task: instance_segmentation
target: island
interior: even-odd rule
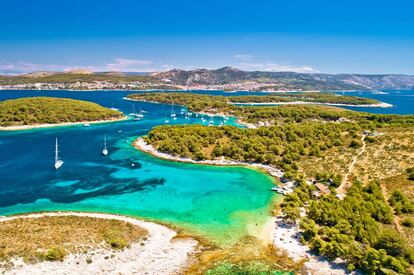
[[[228,98],[183,93],[171,94],[148,93],[127,96],[131,99],[185,105],[191,111],[206,112],[219,117],[235,115],[242,121],[254,126],[247,129],[228,125],[217,127],[196,124],[190,125],[166,125],[155,127],[146,135],[135,142],[136,148],[154,155],[176,161],[191,161],[197,163],[266,166],[281,171],[282,175],[269,172],[281,181],[274,190],[284,195],[284,199],[275,206],[272,224],[276,225],[269,234],[277,252],[285,253],[297,262],[303,261],[305,270],[316,272],[340,269],[342,273],[357,270],[371,274],[390,273],[412,274],[414,261],[414,241],[412,237],[414,222],[414,197],[413,193],[414,165],[414,115],[382,115],[356,112],[334,107],[315,105],[249,106],[233,106]],[[252,100],[238,96],[239,101]],[[348,102],[358,102],[358,99],[350,98]],[[326,257],[330,261],[326,267]]]
[[[103,107],[95,103],[85,101],[63,98],[41,97],[29,97],[25,98],[7,100],[0,102],[0,130],[19,130],[37,128],[85,123],[100,123],[104,122],[117,121],[125,118],[121,112]]]
[[[185,105],[190,111],[203,112],[215,112],[236,110],[240,109],[235,107],[251,106],[282,105],[304,105],[308,104],[315,105],[326,105],[370,107],[386,107],[393,106],[373,99],[351,96],[347,96],[330,93],[314,92],[286,93],[280,93],[269,95],[262,95],[224,96],[217,96],[189,93],[181,93],[148,92],[144,93],[127,95],[127,98],[133,100],[153,102],[169,104],[174,104]]]

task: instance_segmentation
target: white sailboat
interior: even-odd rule
[[[128,115],[131,116],[136,117],[137,115],[135,112],[135,105],[133,104],[132,108],[133,106],[133,111]]]
[[[175,120],[176,118],[176,114],[174,112],[174,105],[171,105],[171,115],[170,116],[174,118]]]
[[[103,155],[106,156],[107,156],[109,152],[108,153],[106,139],[106,134],[104,137],[104,148],[102,152]]]
[[[139,108],[140,110],[138,114],[136,114],[136,117],[143,118],[144,117],[143,110],[142,112],[140,105]]]
[[[110,109],[112,110],[119,111],[119,109],[118,108],[114,108],[113,103],[112,104],[112,105]]]
[[[58,152],[59,152],[58,149],[58,140],[56,137],[55,150],[55,162],[54,166],[56,170],[60,168],[63,164],[64,163],[63,161],[59,159]]]

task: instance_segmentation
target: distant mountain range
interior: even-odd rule
[[[304,90],[347,90],[370,89],[414,89],[414,76],[393,74],[381,75],[343,74],[312,74],[289,72],[244,71],[231,67],[224,67],[216,70],[199,69],[187,71],[183,70],[171,70],[166,72],[154,73],[152,76],[160,79],[169,81],[174,84],[186,86],[203,85],[220,85],[246,81],[252,81],[260,83],[274,84],[283,88],[283,85],[289,89],[300,88]]]
[[[48,72],[38,72],[15,76],[0,76],[0,88],[31,89],[36,83],[36,88],[43,87],[54,89],[116,89],[208,89],[261,91],[265,90],[282,91],[300,90],[304,91],[315,90],[369,90],[414,89],[414,76],[394,74],[375,75],[353,74],[324,74],[318,73],[314,74],[287,72],[244,71],[231,67],[224,67],[213,70],[205,69],[187,70],[189,71],[176,69],[164,72],[148,73],[130,72],[126,73],[120,72],[101,72],[77,71],[64,73]]]

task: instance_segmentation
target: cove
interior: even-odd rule
[[[233,244],[248,234],[248,230],[259,228],[267,218],[271,201],[281,198],[269,191],[273,184],[271,177],[259,171],[243,167],[223,167],[180,163],[162,160],[138,151],[132,146],[132,142],[137,137],[146,134],[151,128],[164,123],[170,112],[171,106],[147,103],[139,103],[141,108],[147,112],[144,119],[139,121],[130,120],[106,124],[96,125],[86,128],[79,126],[64,127],[13,132],[0,132],[0,215],[8,215],[20,213],[61,210],[102,212],[128,215],[171,224],[183,228],[186,232],[204,237],[208,240],[221,245]],[[129,113],[133,103],[123,100],[127,92],[75,92],[49,91],[36,94],[67,97],[93,101],[108,107],[115,106],[125,113]],[[61,156],[65,162],[63,167],[57,171],[53,170],[54,138],[59,137]],[[32,92],[11,92],[3,93],[1,99],[25,96],[33,96]],[[107,158],[101,155],[104,134],[106,135],[110,154]],[[174,123],[200,123],[196,117],[190,120],[179,117]]]

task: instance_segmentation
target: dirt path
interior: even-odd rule
[[[362,135],[361,141],[363,145],[362,146],[357,154],[353,157],[351,162],[348,168],[348,171],[343,180],[341,184],[337,189],[337,192],[339,196],[344,197],[347,191],[348,191],[352,184],[349,180],[349,177],[352,175],[353,171],[354,168],[358,158],[360,156],[365,152],[366,148],[366,144],[365,139],[366,135]]]
[[[393,216],[393,222],[394,226],[398,232],[404,236],[405,234],[403,229],[400,224],[400,220],[398,216],[394,214]],[[389,200],[389,196],[388,191],[385,185],[383,184],[381,184],[381,190],[384,197],[387,201]],[[394,212],[394,210],[392,206],[390,204],[390,207],[392,208],[393,214]]]

